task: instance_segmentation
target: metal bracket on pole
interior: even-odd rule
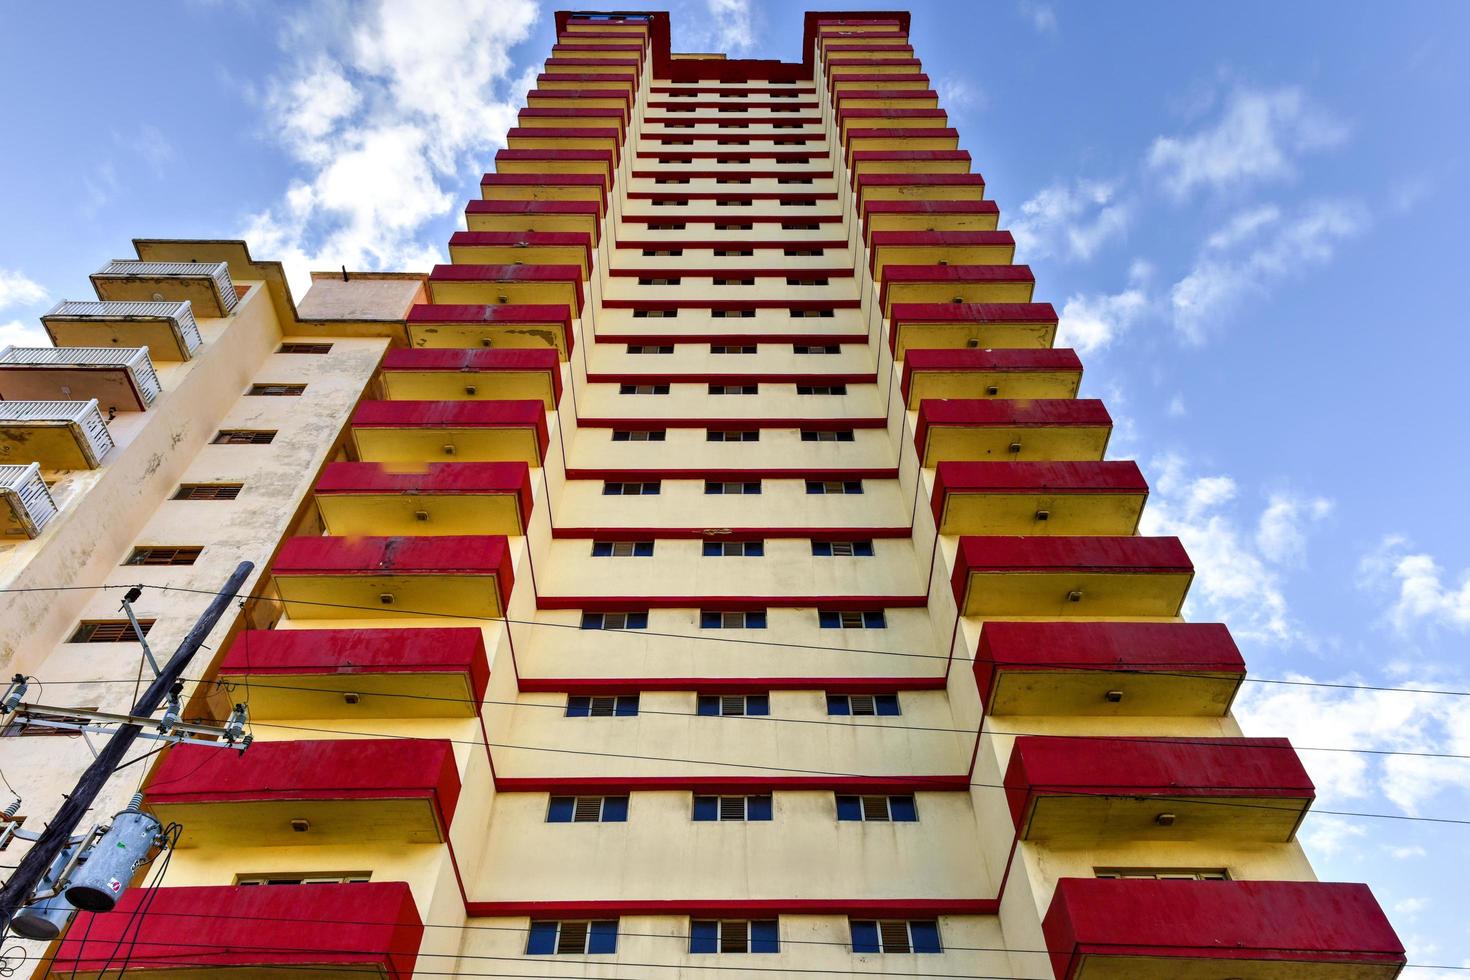
[[[125,595],[122,601],[121,606],[131,624],[135,636],[142,648],[143,653],[156,677],[161,675],[162,671],[147,642],[142,628],[132,608],[132,603],[142,596],[142,586],[134,586]]]

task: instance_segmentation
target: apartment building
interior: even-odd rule
[[[428,273],[320,274],[298,306],[279,269],[236,242],[149,241],[92,277],[97,301],[64,302],[43,319],[57,347],[0,353],[0,472],[13,518],[0,557],[5,664],[44,687],[43,703],[125,713],[143,662],[119,598],[132,585],[150,646],[170,651],[240,559],[260,568],[190,671],[188,717],[218,720],[245,703],[254,741],[244,753],[180,744],[113,778],[99,819],[142,789],[145,810],[181,831],[158,884],[147,866],[111,912],[79,912],[59,940],[26,944],[35,976],[334,977],[928,976],[1060,979],[1394,978],[1405,953],[1365,885],[1317,881],[1295,835],[1315,792],[1286,740],[1243,736],[1230,711],[1246,667],[1225,625],[1182,620],[1193,568],[1178,540],[1137,534],[1149,486],[1134,462],[1106,458],[1111,420],[1102,402],[1078,397],[1081,360],[1053,344],[1057,325],[908,41],[908,13],[807,13],[801,63],[671,53],[668,15],[559,12],[556,45],[441,264]],[[32,820],[45,820],[91,757],[83,741],[11,722],[2,762]]]

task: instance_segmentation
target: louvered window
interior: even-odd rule
[[[316,343],[289,342],[281,344],[276,353],[289,354],[311,354],[318,355],[330,353],[333,345],[329,343]]]
[[[711,429],[706,431],[706,442],[758,442],[760,438],[760,430],[756,429],[742,430],[727,430]]]
[[[836,798],[837,820],[847,822],[914,822],[918,819],[914,797],[910,795],[887,796],[881,795],[863,796],[838,794]]]
[[[674,345],[670,344],[652,345],[639,345],[629,344],[626,348],[626,352],[631,355],[668,354],[674,353]]]
[[[173,547],[146,546],[134,548],[124,565],[148,566],[193,565],[203,551],[202,546],[179,546]]]
[[[753,230],[753,224],[747,223],[715,223],[715,230],[722,231],[748,231]]]
[[[937,920],[850,920],[853,953],[910,953],[921,954],[938,953],[942,951]]]
[[[278,430],[241,430],[220,430],[212,441],[213,444],[222,445],[261,445],[270,444]]]
[[[654,553],[654,541],[593,541],[591,553],[592,557],[652,557]]]
[[[566,717],[630,717],[638,715],[640,699],[638,694],[626,695],[584,696],[572,695],[567,698]]]
[[[676,318],[678,314],[678,309],[635,309],[633,312],[633,318]]]
[[[326,884],[347,884],[364,883],[370,881],[371,875],[367,871],[353,873],[326,873],[307,875],[254,875],[237,877],[236,884],[240,886],[270,886]]]
[[[619,393],[625,395],[667,395],[670,391],[670,386],[666,384],[620,384]]]
[[[753,249],[717,249],[712,253],[717,257],[751,257],[755,254]]]
[[[728,481],[705,481],[705,495],[759,495],[761,491],[761,483],[757,481],[740,482]]]
[[[300,396],[306,389],[306,384],[253,384],[245,394],[252,396]]]
[[[1224,881],[1229,880],[1228,870],[1215,868],[1196,869],[1184,868],[1143,868],[1109,869],[1098,868],[1094,871],[1096,878],[1119,879]]]
[[[222,483],[218,484],[182,484],[172,499],[179,500],[235,500],[243,488],[243,484],[233,483]]]
[[[706,557],[759,557],[763,556],[764,541],[707,541],[702,544],[702,555]]]
[[[618,630],[625,629],[647,629],[648,614],[645,610],[641,612],[583,612],[579,628],[588,629]]]
[[[801,430],[801,440],[805,442],[855,442],[855,435],[853,430]]]
[[[680,285],[681,279],[677,277],[639,277],[638,281],[638,285],[643,286],[675,286]]]
[[[777,919],[764,920],[692,920],[690,930],[689,953],[779,953],[779,932]]]
[[[721,717],[769,716],[769,694],[709,694],[697,696],[697,714],[701,716]]]
[[[742,278],[715,278],[711,281],[714,286],[753,286],[755,283],[755,279],[750,277]]]
[[[815,309],[789,309],[788,314],[793,318],[831,318],[835,317],[835,310],[830,308],[819,308]]]
[[[768,795],[734,795],[730,796],[696,795],[693,799],[692,819],[697,822],[729,822],[768,821],[772,819],[772,797]]]
[[[26,720],[20,717],[13,717],[11,721],[0,730],[0,738],[18,737],[76,736],[83,733],[75,729],[60,728],[50,724],[43,724]],[[84,714],[65,715],[48,712],[47,719],[83,727],[93,720]],[[70,709],[81,712],[93,712],[101,710],[98,705]],[[11,817],[12,822],[19,824],[25,817]]]
[[[840,353],[840,346],[836,344],[824,345],[806,345],[798,344],[793,346],[793,353],[798,354],[836,354]]]
[[[665,441],[666,437],[666,430],[612,430],[612,442],[628,442]]]
[[[661,483],[657,481],[635,482],[606,481],[603,485],[603,495],[619,495],[624,496],[647,495],[660,495]]]
[[[526,955],[590,955],[615,953],[619,920],[608,920],[574,921],[531,921],[528,933]]]
[[[758,384],[710,384],[707,391],[711,395],[753,395],[758,394],[759,390]]]
[[[710,314],[712,318],[754,318],[756,314],[754,309],[730,309],[712,308]]]
[[[821,385],[799,385],[795,387],[797,395],[847,395],[847,386],[843,384]]]
[[[862,481],[806,481],[806,493],[819,495],[844,494],[863,494],[863,486]]]
[[[812,556],[833,557],[871,557],[874,553],[873,542],[869,540],[847,541],[811,541]]]
[[[819,624],[821,628],[860,629],[879,629],[886,628],[886,617],[883,610],[819,610]]]
[[[628,796],[552,796],[549,801],[546,821],[556,823],[578,823],[623,822],[627,820]]]
[[[140,637],[128,619],[120,620],[90,620],[81,622],[67,641],[71,643],[97,643],[136,642]],[[142,636],[148,635],[155,621],[151,619],[139,619]]]
[[[827,694],[827,713],[832,716],[896,716],[901,713],[898,694]]]
[[[765,610],[739,611],[724,611],[702,610],[700,616],[700,627],[704,629],[765,629],[768,621]]]

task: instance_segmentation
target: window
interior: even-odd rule
[[[568,695],[566,717],[629,717],[638,715],[640,698],[638,694],[611,696],[586,696]]]
[[[872,540],[844,541],[822,541],[812,540],[811,545],[811,552],[813,556],[831,557],[871,557],[874,553]]]
[[[801,430],[801,441],[806,442],[855,442],[854,430],[847,430]]]
[[[665,441],[666,437],[666,430],[612,430],[612,442],[628,442]]]
[[[673,257],[682,256],[683,252],[682,248],[673,248],[669,249],[643,249],[641,254],[645,257]],[[683,181],[687,183],[687,179]]]
[[[835,317],[835,310],[831,308],[813,308],[809,309],[788,309],[788,314],[793,318],[831,318]]]
[[[710,349],[710,354],[753,354],[757,353],[757,345],[753,344],[741,345],[731,345],[711,344]]]
[[[819,623],[822,628],[863,629],[876,629],[887,628],[884,610],[866,610],[862,611],[852,610],[837,611],[829,610],[819,610]]]
[[[702,547],[702,555],[706,557],[763,557],[763,541],[705,541]]]
[[[696,795],[693,799],[692,819],[697,822],[718,821],[770,821],[772,817],[772,799],[771,795],[737,796]]]
[[[806,493],[819,495],[828,494],[863,494],[863,486],[862,481],[858,481],[806,481]]]
[[[792,346],[795,354],[836,354],[840,353],[840,346],[836,344],[822,345],[807,345],[797,344]]]
[[[850,924],[853,953],[942,953],[937,920],[851,920]]]
[[[798,395],[847,395],[847,386],[843,384],[819,385],[799,385],[795,387]]]
[[[638,612],[609,612],[605,613],[583,612],[580,627],[584,629],[618,630],[627,629],[647,629],[647,611]]]
[[[651,230],[685,230],[685,222],[651,222],[646,226]]]
[[[681,178],[655,178],[655,184],[660,185],[675,185],[690,184],[690,178],[679,177]],[[661,254],[656,252],[652,252],[645,250],[644,255],[655,254]]]
[[[1161,869],[1149,868],[1107,869],[1099,868],[1094,871],[1096,878],[1116,879],[1187,880],[1212,881],[1224,881],[1230,879],[1228,871],[1220,868],[1204,869],[1174,868]]]
[[[566,955],[611,954],[616,952],[618,919],[606,920],[576,921],[531,921],[528,933],[526,955]]]
[[[555,823],[568,822],[578,823],[623,822],[627,821],[628,796],[552,796],[549,800],[546,821]]]
[[[918,818],[914,799],[911,795],[877,796],[836,795],[837,820],[842,821],[885,822],[916,822]]]
[[[257,430],[233,429],[219,431],[211,443],[218,445],[264,445],[272,442],[278,430]]]
[[[641,308],[633,310],[633,318],[676,318],[678,314],[678,309],[654,309]]]
[[[787,206],[798,206],[805,207],[818,205],[818,201],[814,199],[804,198],[789,198],[780,202]],[[816,279],[812,280],[788,280],[788,284],[795,285],[827,285],[827,279]]]
[[[707,391],[711,395],[753,395],[758,394],[759,384],[710,384]]]
[[[778,184],[785,185],[809,185],[813,183],[811,178],[784,178],[778,178]],[[777,128],[784,128],[789,125],[794,129],[797,125],[787,124],[775,124]],[[787,254],[791,254],[789,250]]]
[[[765,920],[691,920],[689,953],[779,953],[778,919]]]
[[[89,620],[81,622],[66,642],[72,643],[98,643],[135,642],[141,639],[128,619],[120,620]],[[151,619],[139,619],[142,636],[148,635],[155,621]]]
[[[318,355],[330,353],[333,345],[328,343],[285,342],[279,347],[277,353],[286,354],[314,354]]]
[[[300,396],[306,388],[306,384],[253,384],[245,394],[251,396]]]
[[[633,482],[604,481],[602,495],[659,495],[661,487],[660,481]]]
[[[591,553],[592,557],[652,557],[654,553],[654,541],[593,541]]]
[[[742,277],[738,278],[730,277],[720,277],[711,279],[714,286],[753,286],[756,280],[752,277]]]
[[[194,564],[203,550],[201,546],[143,546],[134,548],[124,564],[132,566],[177,566]]]
[[[824,249],[803,248],[785,248],[784,255],[788,257],[811,257],[822,256],[826,253]]]
[[[670,388],[669,384],[633,384],[625,383],[619,385],[619,393],[623,395],[669,395]]]
[[[740,694],[704,695],[697,695],[697,715],[715,717],[719,716],[728,717],[769,716],[769,694]]]
[[[262,886],[365,883],[371,880],[370,872],[350,872],[348,873],[324,873],[308,875],[291,874],[279,875],[261,875],[237,876],[235,883],[240,886]]]
[[[178,500],[235,500],[243,488],[243,484],[235,483],[219,483],[217,484],[182,484],[171,499]]]
[[[638,277],[638,285],[643,286],[675,286],[680,285],[681,281],[680,277]],[[654,202],[656,204],[665,202]]]
[[[901,714],[898,694],[830,694],[826,696],[827,704],[827,712],[829,716],[897,716]]]
[[[758,442],[760,438],[760,430],[756,429],[744,430],[724,430],[712,429],[706,431],[706,441],[711,442]]]
[[[759,495],[761,491],[761,481],[738,482],[732,481],[705,481],[705,495]]]
[[[754,253],[754,249],[714,249],[713,254],[717,257],[753,257]]]
[[[750,611],[722,611],[702,610],[700,614],[700,629],[765,629],[767,624],[766,610]]]
[[[754,318],[756,314],[754,309],[733,309],[711,308],[710,312],[711,318]]]
[[[820,225],[813,223],[783,222],[781,226],[783,230],[818,230]]]
[[[754,227],[752,223],[715,223],[715,230],[722,231],[751,231]]]
[[[670,344],[664,345],[640,345],[628,344],[625,352],[631,355],[658,354],[670,354],[674,353],[674,345]]]

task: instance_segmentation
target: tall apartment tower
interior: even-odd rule
[[[908,41],[908,13],[807,13],[801,63],[670,54],[667,14],[561,13],[555,47],[442,264],[428,273],[320,274],[298,307],[277,264],[254,260],[241,242],[146,241],[92,277],[98,301],[64,302],[43,319],[58,347],[0,353],[0,472],[14,518],[0,562],[7,670],[35,677],[48,705],[125,712],[144,666],[118,601],[128,585],[154,651],[168,653],[239,559],[259,564],[247,596],[192,667],[186,716],[217,720],[246,703],[255,739],[245,753],[181,744],[116,775],[94,813],[106,819],[141,785],[146,811],[179,828],[177,846],[139,872],[111,912],[79,912],[57,941],[28,943],[34,975],[291,978],[935,976],[1029,980],[1388,980],[1404,968],[1404,951],[1365,885],[1317,882],[1296,838],[1314,787],[1285,739],[1242,737],[1230,710],[1246,669],[1225,625],[1182,621],[1193,566],[1177,540],[1137,534],[1148,485],[1134,462],[1105,459],[1111,423],[1102,402],[1077,397],[1082,367],[1033,284]],[[91,759],[81,739],[13,737],[0,756],[35,828]],[[22,713],[4,735],[54,733]]]

